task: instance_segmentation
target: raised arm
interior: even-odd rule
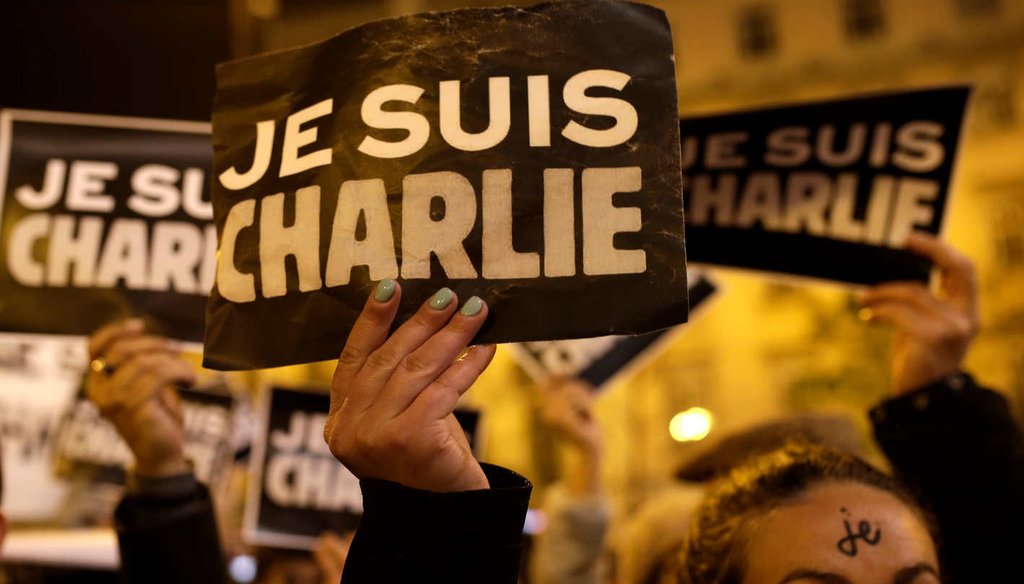
[[[364,498],[364,517],[351,545],[342,580],[346,584],[379,582],[516,583],[523,525],[530,489],[529,482],[513,472],[477,463],[453,412],[458,401],[490,362],[496,349],[492,346],[466,347],[487,318],[487,305],[478,298],[469,298],[459,309],[457,296],[446,288],[437,292],[411,319],[390,333],[402,291],[395,281],[384,280],[368,300],[344,347],[332,382],[330,411],[324,434],[332,453],[360,479]]]
[[[206,489],[196,481],[184,452],[184,429],[177,387],[191,386],[195,381],[195,371],[168,339],[145,333],[142,321],[130,320],[106,326],[95,333],[89,340],[90,370],[86,382],[87,395],[113,424],[135,456],[135,467],[129,471],[126,493],[115,513],[120,549],[122,579],[127,582],[220,584],[227,581],[213,507]]]
[[[949,583],[1002,581],[1017,570],[1014,554],[1020,542],[1017,525],[1024,523],[1024,442],[1003,396],[978,386],[962,369],[964,357],[979,327],[977,279],[972,261],[945,243],[928,235],[912,235],[906,247],[933,261],[940,280],[934,293],[920,283],[890,283],[877,286],[862,295],[869,319],[892,324],[895,333],[892,360],[893,396],[870,411],[876,437],[900,477],[934,511],[941,533],[940,551]]]

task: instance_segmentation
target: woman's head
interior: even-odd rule
[[[852,456],[814,446],[791,446],[760,457],[735,469],[726,479],[713,486],[696,515],[680,572],[680,582],[691,584],[939,584],[934,540],[923,513],[891,478]]]

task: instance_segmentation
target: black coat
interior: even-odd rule
[[[1024,549],[1024,441],[1006,402],[1000,394],[980,387],[967,375],[959,374],[908,394],[885,401],[870,412],[876,438],[892,464],[896,475],[934,515],[939,529],[939,553],[946,584],[1024,581],[1019,555]]]

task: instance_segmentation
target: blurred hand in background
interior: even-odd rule
[[[603,453],[603,441],[600,427],[594,415],[594,388],[587,383],[576,378],[556,377],[550,379],[540,387],[540,415],[544,423],[556,433],[567,447],[566,471],[563,481],[567,490],[572,494],[583,496],[598,493],[600,489],[600,466]]]
[[[892,363],[892,387],[895,394],[903,394],[959,372],[969,346],[979,327],[978,290],[977,275],[972,261],[946,243],[930,235],[916,233],[907,238],[907,249],[932,261],[939,275],[937,290],[933,293],[926,284],[918,282],[887,282],[868,289],[861,294],[860,300],[864,308],[860,315],[865,321],[891,323],[895,329]]]
[[[138,475],[157,477],[190,472],[190,467],[184,455],[184,427],[177,387],[191,387],[196,381],[195,369],[182,357],[175,343],[162,337],[146,333],[142,320],[133,319],[107,325],[90,336],[88,346],[91,362],[86,384],[87,395],[97,406],[102,415],[109,419],[126,442],[136,459],[135,471]]]

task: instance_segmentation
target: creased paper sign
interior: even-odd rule
[[[216,284],[208,305],[205,365],[222,369],[257,368],[336,358],[374,283],[384,278],[399,279],[403,292],[398,321],[406,320],[435,290],[448,285],[464,300],[475,294],[488,301],[492,313],[476,342],[507,342],[646,332],[686,321],[686,291],[677,104],[671,35],[664,12],[642,5],[603,1],[567,1],[526,8],[474,9],[416,15],[371,23],[316,44],[220,65],[214,112],[214,208],[220,239]]]
[[[890,280],[925,280],[929,272],[929,262],[900,248],[911,231],[939,233],[945,213],[969,89],[952,87],[848,99],[681,120],[688,250],[692,262],[732,266],[869,285]]]
[[[212,156],[209,124],[179,121],[2,109],[0,119],[0,331],[86,336],[112,320],[134,315],[147,317],[149,329],[178,340],[198,342],[203,338],[205,300],[214,281],[216,240],[207,176]]]

